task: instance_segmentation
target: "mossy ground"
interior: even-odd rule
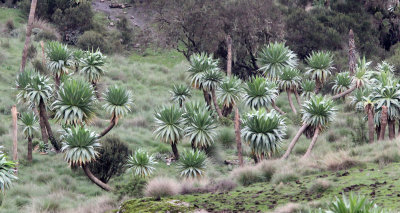
[[[190,212],[196,209],[194,207],[193,205],[189,205],[186,203],[180,202],[176,200],[168,199],[163,199],[159,201],[155,201],[154,199],[148,198],[144,198],[140,199],[132,200],[126,202],[122,205],[118,211],[120,213],[124,213],[139,212],[143,213],[164,212],[177,213]]]

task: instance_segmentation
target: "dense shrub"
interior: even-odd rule
[[[43,64],[42,60],[41,60],[37,58],[35,58],[35,59],[31,61],[32,67],[33,65],[34,70],[42,74],[48,74],[48,72],[47,67]]]
[[[277,173],[274,174],[271,180],[273,184],[274,183],[276,184],[281,183],[285,183],[293,181],[298,180],[299,177],[298,176],[294,171],[290,170],[286,171],[282,170],[281,172]]]
[[[79,37],[77,44],[77,46],[84,50],[93,49],[91,48],[95,49],[99,48],[101,52],[109,52],[109,46],[103,35],[97,32],[93,31],[86,31],[84,34]]]
[[[28,48],[27,53],[27,59],[30,60],[36,57],[37,51],[36,47],[34,45],[30,45]]]
[[[317,179],[308,189],[309,192],[314,193],[321,193],[326,191],[330,188],[332,184],[329,181],[321,179]]]
[[[143,195],[143,191],[145,188],[147,183],[146,179],[138,177],[134,177],[132,178],[128,178],[130,179],[126,182],[123,182],[116,185],[115,188],[115,192],[118,196],[120,200],[121,199],[126,196],[131,197],[142,197]]]
[[[90,168],[94,175],[102,181],[106,183],[110,180],[110,178],[116,175],[119,175],[124,172],[125,168],[124,167],[126,160],[130,152],[126,144],[120,141],[119,137],[107,137],[102,143],[102,147],[99,152],[99,156],[94,163],[90,164]]]
[[[8,33],[15,29],[15,26],[13,20],[9,19],[8,21],[7,19],[6,26],[6,30]]]
[[[153,197],[157,199],[158,200],[162,197],[170,196],[178,194],[181,190],[181,187],[178,182],[173,179],[161,177],[159,177],[149,181],[148,185],[146,186],[145,193],[146,196]]]
[[[223,128],[221,128],[217,136],[217,142],[221,144],[226,148],[231,148],[234,146],[235,142],[235,135],[234,130],[233,128],[225,127]]]

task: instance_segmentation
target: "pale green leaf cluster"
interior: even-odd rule
[[[157,163],[152,155],[150,155],[142,149],[137,149],[133,155],[129,156],[126,164],[127,168],[127,172],[132,172],[133,175],[142,177],[144,178],[149,176],[152,175],[155,169],[154,166]]]
[[[46,104],[53,95],[53,91],[52,87],[53,85],[49,83],[50,79],[46,76],[42,76],[42,75],[38,73],[34,75],[33,75],[29,84],[27,85],[26,90],[27,91],[25,99],[30,103],[31,107],[40,105],[39,104],[41,100],[42,101]]]
[[[277,82],[278,85],[280,89],[287,91],[289,90],[292,91],[297,90],[301,85],[301,80],[302,80],[300,72],[298,69],[287,67],[285,67],[282,71]]]
[[[331,74],[332,70],[334,70],[333,63],[333,57],[330,52],[320,51],[314,52],[316,51],[312,51],[312,53],[306,58],[306,62],[308,65],[306,74],[310,76],[313,80],[317,80],[323,83],[326,81]]]
[[[279,94],[278,88],[275,85],[268,83],[266,79],[261,77],[255,77],[248,81],[246,87],[244,88],[245,92],[244,97],[244,101],[246,105],[253,109],[257,109],[264,108],[268,107],[271,103],[275,101]]]
[[[303,123],[307,124],[314,127],[318,127],[322,129],[324,129],[328,127],[330,123],[334,120],[335,116],[336,108],[334,107],[334,103],[332,100],[320,95],[317,95],[312,97],[308,100],[303,103],[302,113],[303,113],[302,119]]]
[[[349,89],[351,85],[352,81],[348,72],[340,72],[342,73],[338,73],[335,78],[333,88],[332,86],[332,90],[334,94],[338,94],[343,92]]]
[[[104,55],[98,50],[97,49],[94,53],[93,49],[90,53],[89,50],[85,55],[80,61],[81,65],[82,69],[81,67],[80,73],[84,75],[89,82],[97,83],[100,79],[105,73],[104,67],[105,63],[106,56],[102,56]]]
[[[104,98],[106,102],[103,106],[104,109],[109,113],[114,116],[118,118],[120,118],[124,116],[130,112],[133,102],[133,97],[131,91],[129,91],[122,87],[114,86],[110,86],[104,94]]]
[[[189,151],[185,151],[181,157],[179,162],[178,164],[178,168],[181,176],[187,178],[198,178],[203,177],[205,172],[206,166],[206,158],[207,158],[206,154],[202,151],[198,150],[199,151],[190,150]]]
[[[14,175],[14,171],[15,163],[12,161],[10,161],[8,160],[6,155],[1,152],[0,153],[0,191],[4,193],[7,189],[11,188],[13,181],[16,181],[18,178]]]
[[[47,59],[47,66],[50,71],[57,77],[61,77],[63,75],[68,74],[70,68],[73,64],[73,55],[67,46],[55,41],[51,41],[47,43],[46,51]]]
[[[180,84],[182,85],[174,85],[172,91],[170,91],[171,95],[171,100],[177,103],[181,106],[184,102],[192,96],[191,93],[190,89],[188,86],[184,85]]]
[[[189,76],[192,86],[196,88],[202,88],[203,76],[206,71],[213,70],[219,70],[218,64],[218,60],[214,59],[213,58],[213,54],[209,55],[203,52],[201,53],[196,53],[191,55],[189,61],[190,65],[188,70],[189,74]]]
[[[241,85],[241,80],[236,77],[231,77],[229,78],[225,78],[220,84],[216,92],[217,98],[222,102],[225,107],[232,107],[238,103],[242,98],[243,93],[243,89]]]
[[[165,106],[157,111],[154,116],[155,118],[155,122],[156,128],[154,132],[154,135],[159,139],[166,143],[172,144],[176,144],[177,143],[182,139],[183,135],[183,131],[182,124],[183,120],[182,111],[178,108],[174,106]]]
[[[35,132],[37,132],[39,128],[38,127],[38,118],[32,111],[30,112],[25,112],[21,113],[19,120],[21,121],[21,124],[20,124],[23,128],[23,130],[22,131],[26,138],[31,137],[29,138],[33,138]]]
[[[184,130],[185,134],[189,139],[190,142],[196,147],[203,150],[207,148],[213,144],[216,136],[216,130],[217,126],[216,121],[212,116],[211,112],[205,108],[203,108],[193,113],[187,114],[188,120],[186,127]]]
[[[315,81],[311,80],[307,80],[309,79],[302,81],[301,85],[302,91],[302,92],[301,96],[306,98],[307,99],[308,99],[316,94],[315,93],[314,94],[315,88],[316,86]]]

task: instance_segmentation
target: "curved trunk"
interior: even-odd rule
[[[291,96],[291,90],[287,90],[287,94],[289,102],[289,104],[294,114],[297,114],[296,108],[294,106]]]
[[[388,121],[389,135],[389,139],[392,140],[395,138],[395,120],[390,120]]]
[[[287,159],[295,145],[302,134],[308,126],[307,124],[303,124],[302,126],[296,134],[294,138],[292,139],[291,143],[290,143],[288,148],[284,155],[283,155],[281,159]]]
[[[240,124],[240,117],[239,110],[237,106],[235,106],[235,116],[234,123],[235,133],[235,137],[236,141],[237,149],[239,164],[241,166],[243,166],[243,162],[242,149],[241,139]]]
[[[345,91],[334,96],[332,96],[332,100],[335,100],[345,96],[349,94],[354,91],[357,87],[355,84],[354,86]]]
[[[223,116],[220,108],[219,107],[219,106],[216,99],[215,89],[213,89],[211,90],[212,96],[212,100],[215,108],[219,117],[219,118],[223,118]]]
[[[98,87],[96,82],[92,82],[92,85],[97,99],[100,99],[101,98],[100,94],[98,90]]]
[[[111,187],[103,182],[93,175],[89,169],[90,168],[86,165],[82,165],[82,167],[85,173],[91,181],[104,190],[109,191],[113,190],[112,189]]]
[[[374,131],[374,116],[373,109],[371,104],[368,104],[365,108],[367,113],[368,119],[369,138],[369,143],[373,143],[374,141],[374,135],[375,137],[374,133],[375,129]]]
[[[103,129],[103,133],[102,131],[98,138],[100,138],[106,135],[117,123],[118,122],[118,118],[113,115],[109,125],[104,131]]]
[[[297,102],[300,107],[302,106],[301,101],[301,99],[297,91],[298,90],[294,90],[294,92],[296,99]]]
[[[32,139],[29,135],[28,139],[28,143],[27,146],[28,144],[27,149],[28,147],[27,154],[27,158],[28,162],[29,162],[31,163],[33,158],[32,157],[33,144],[32,143]]]
[[[386,126],[387,126],[388,119],[387,116],[387,108],[386,106],[382,106],[381,122],[381,126],[379,140],[384,140]]]
[[[273,108],[277,111],[282,115],[287,114],[285,112],[278,107],[274,101],[271,103],[271,104]]]
[[[48,119],[45,105],[42,99],[41,99],[39,103],[39,112],[41,117],[43,117],[43,121],[46,127],[47,133],[49,137],[51,143],[57,152],[61,151],[59,145],[52,132],[52,130],[49,122]]]
[[[304,158],[308,158],[310,155],[313,148],[314,147],[319,135],[320,129],[320,127],[317,127],[315,131],[314,135],[310,144],[306,152],[303,157]]]
[[[211,99],[210,95],[207,91],[203,89],[203,94],[205,101],[208,107],[209,106],[211,109]]]
[[[172,143],[171,146],[174,156],[175,160],[179,160],[179,153],[177,148],[177,144],[176,143]]]
[[[32,31],[33,23],[35,17],[35,13],[37,4],[37,0],[32,0],[31,3],[28,21],[26,32],[26,35],[24,47],[22,55],[22,59],[21,63],[20,72],[23,72],[25,69],[26,62],[27,58],[28,50],[30,43]]]

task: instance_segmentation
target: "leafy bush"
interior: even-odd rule
[[[153,197],[159,200],[163,197],[176,195],[181,191],[181,187],[178,183],[178,182],[173,179],[162,177],[157,177],[159,178],[152,179],[148,184],[146,187],[145,191],[145,195],[148,196]]]
[[[99,156],[96,161],[90,164],[90,168],[93,174],[97,177],[102,181],[106,183],[110,180],[113,176],[122,174],[124,171],[124,166],[130,152],[127,145],[120,141],[119,137],[108,137],[103,141],[101,143],[102,147],[99,151]]]
[[[38,151],[42,153],[48,153],[49,149],[48,144],[46,144],[42,141],[40,141],[40,143],[38,145]]]
[[[128,167],[127,171],[132,172],[134,176],[139,176],[144,178],[149,176],[153,173],[155,169],[153,166],[154,165],[158,163],[155,161],[153,156],[148,154],[148,153],[140,149],[138,149],[135,153],[128,158],[126,166]]]
[[[32,59],[31,63],[35,71],[40,73],[44,75],[48,74],[48,72],[47,68],[42,62],[40,59],[37,58],[33,60]]]
[[[207,157],[205,153],[201,151],[197,151],[192,150],[184,152],[179,161],[179,162],[178,166],[180,174],[182,177],[191,178],[199,178],[203,176],[205,171],[206,163],[206,159]]]
[[[110,48],[106,40],[103,36],[103,35],[97,32],[93,31],[86,31],[84,34],[79,37],[77,44],[77,46],[84,50],[94,49],[98,49],[99,48],[101,52],[103,52],[108,53],[110,50]]]
[[[122,182],[116,185],[115,188],[115,192],[118,196],[120,200],[121,199],[125,196],[132,197],[141,197],[145,194],[143,194],[143,190],[145,189],[147,183],[146,179],[139,177],[135,177],[133,178],[128,178],[130,179],[126,182]]]
[[[348,198],[344,195],[343,194],[342,198],[336,198],[336,200],[332,201],[330,205],[329,206],[329,210],[334,213],[367,213],[372,212],[379,213],[388,212],[376,205],[373,201],[369,201],[365,196],[358,196],[351,193]]]
[[[235,142],[235,137],[234,128],[224,127],[220,129],[218,134],[217,137],[217,142],[218,142],[224,146],[226,148],[231,148],[234,146]]]

